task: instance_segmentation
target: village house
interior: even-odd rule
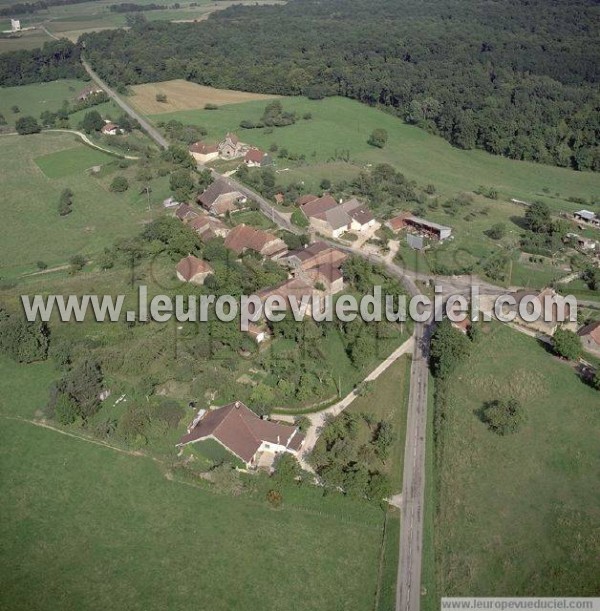
[[[202,241],[206,242],[217,237],[226,237],[230,231],[230,228],[219,219],[205,214],[203,214],[190,220],[187,224],[196,231]]]
[[[245,154],[247,147],[244,143],[240,142],[236,134],[231,133],[227,133],[223,141],[218,144],[218,151],[220,156],[226,159],[233,159],[241,157]]]
[[[332,196],[325,195],[321,197],[309,196],[303,196],[296,201],[300,209],[308,219],[313,230],[330,237],[338,238],[344,233],[351,230],[362,232],[374,226],[376,222],[366,205],[353,198],[344,203],[338,204]]]
[[[581,328],[578,332],[578,334],[581,340],[584,350],[596,356],[600,356],[600,320],[589,324]]]
[[[184,223],[188,223],[192,220],[201,216],[200,212],[187,204],[183,203],[176,209],[175,216]]]
[[[240,209],[240,206],[246,203],[247,199],[242,193],[232,186],[224,179],[221,178],[214,181],[197,199],[198,203],[207,211],[218,216]]]
[[[348,258],[346,254],[322,241],[317,241],[305,247],[288,253],[282,261],[291,269],[294,276],[308,280],[314,285],[321,283],[328,294],[334,294],[343,290],[344,285],[343,276],[340,270],[340,265]]]
[[[244,163],[249,167],[264,167],[273,164],[271,157],[262,151],[255,148],[250,148],[246,153],[244,157]]]
[[[583,251],[595,251],[598,247],[598,242],[590,238],[585,237],[574,233],[566,233],[564,242],[569,242],[575,246],[579,249]]]
[[[217,145],[207,144],[199,141],[189,146],[189,152],[196,161],[201,164],[204,164],[218,158],[219,156],[219,149]]]
[[[82,90],[81,90],[77,96],[77,101],[85,101],[90,97],[97,94],[103,93],[103,89],[98,86],[93,84],[87,86]]]
[[[551,337],[559,326],[577,332],[577,322],[570,322],[571,307],[568,299],[557,293],[553,289],[548,287],[541,291],[521,290],[510,294],[516,302],[516,306],[512,307],[508,305],[504,305],[504,313],[515,312],[514,323]],[[534,308],[539,310],[541,314],[536,321],[528,321],[519,315],[519,307],[524,300],[527,305],[526,310],[528,314],[534,312]],[[551,307],[550,298],[555,302]]]
[[[288,308],[292,308],[290,300],[293,299],[300,309],[303,297],[307,299],[307,307],[304,313],[306,316],[310,316],[312,312],[311,301],[312,296],[318,294],[310,281],[299,277],[295,277],[258,292],[257,295],[264,305],[267,299],[272,296],[278,296],[282,302]]]
[[[575,220],[584,222],[595,226],[600,227],[600,218],[593,212],[584,209],[579,211],[578,211],[573,214]]]
[[[116,124],[109,121],[106,121],[104,126],[100,130],[102,134],[106,135],[110,135],[112,136],[117,135],[123,133],[123,130]]]
[[[271,467],[276,457],[284,452],[298,457],[304,442],[304,437],[297,427],[290,425],[260,418],[241,401],[236,401],[225,406],[207,410],[200,410],[187,429],[187,433],[179,440],[178,447],[209,440],[215,441],[240,460],[246,468]]]
[[[251,227],[244,224],[240,224],[230,230],[225,240],[225,246],[237,255],[240,255],[247,250],[252,250],[263,256],[277,259],[287,253],[287,247],[284,241],[276,236],[266,231]]]
[[[214,272],[211,266],[206,262],[192,255],[188,255],[188,256],[180,260],[176,267],[176,274],[179,280],[183,282],[189,282],[200,285],[204,284],[206,277]]]
[[[408,212],[404,212],[389,220],[386,224],[391,230],[397,233],[404,229],[412,230],[425,237],[432,238],[439,241],[443,241],[449,238],[452,232],[452,228],[415,216]]]

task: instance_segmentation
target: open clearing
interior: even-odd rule
[[[438,464],[438,514],[436,518],[436,555],[439,592],[441,596],[597,596],[600,586],[597,560],[600,547],[600,456],[598,452],[600,417],[598,392],[581,382],[571,367],[552,356],[535,340],[501,325],[494,325],[475,347],[472,355],[453,375],[449,388],[449,402],[441,432],[442,451]],[[515,397],[525,409],[527,421],[518,433],[504,437],[491,433],[475,413],[487,401]]]
[[[131,86],[133,93],[129,100],[135,108],[146,114],[158,114],[184,110],[203,109],[206,104],[224,105],[239,104],[251,101],[270,100],[279,96],[251,93],[239,91],[220,89],[204,86],[179,79],[169,81]],[[166,94],[168,100],[163,103],[156,101],[156,94]]]
[[[90,256],[113,244],[116,238],[138,234],[143,223],[154,217],[162,201],[169,193],[167,177],[154,180],[151,198],[152,210],[148,211],[146,195],[141,194],[134,180],[135,166],[124,169],[118,168],[115,158],[87,147],[73,134],[43,133],[27,137],[7,135],[0,137],[0,162],[3,168],[0,207],[3,217],[0,245],[0,276],[7,278],[34,271],[37,261],[43,261],[50,267],[66,263],[71,256],[79,253]],[[61,218],[57,211],[60,194],[67,187],[73,191],[73,213]],[[110,192],[108,187],[116,173],[129,177],[131,187],[127,192],[120,194]],[[90,175],[87,169],[94,165],[103,165],[103,170],[98,178]]]

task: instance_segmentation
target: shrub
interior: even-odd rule
[[[204,107],[205,110],[218,110],[218,105],[211,103],[206,103]]]
[[[127,191],[129,187],[129,181],[124,177],[119,175],[115,177],[111,183],[110,188],[109,186],[110,191],[119,193]]]
[[[155,97],[156,101],[160,103],[166,103],[167,101],[167,95],[163,93],[157,93]]]
[[[388,132],[384,129],[379,128],[372,131],[367,143],[378,148],[383,148],[387,142],[388,138]]]
[[[26,116],[18,119],[15,126],[18,134],[22,135],[26,135],[38,133],[41,131],[41,127],[35,118],[30,116]]]
[[[497,400],[491,401],[485,404],[482,411],[482,420],[487,424],[489,429],[501,436],[517,432],[524,420],[524,413],[519,403],[514,399],[510,399],[506,401]]]
[[[575,332],[565,329],[558,329],[553,336],[553,343],[554,351],[560,356],[569,360],[577,360],[581,354],[582,348],[579,337]]]

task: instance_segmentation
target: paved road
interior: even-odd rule
[[[132,118],[139,122],[140,126],[159,147],[165,149],[169,147],[169,144],[156,128],[151,125],[147,120],[130,106],[111,88],[95,73],[87,61],[82,57],[81,61],[84,68],[89,75],[107,94],[127,114]]]

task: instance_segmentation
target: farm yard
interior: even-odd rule
[[[274,99],[278,96],[220,89],[200,85],[183,80],[173,80],[164,82],[135,85],[131,87],[132,95],[128,98],[132,105],[139,111],[145,114],[157,114],[174,112],[186,110],[204,109],[206,104],[211,104],[219,106]],[[166,95],[166,102],[158,102],[155,97],[160,94]]]
[[[597,449],[597,433],[599,424],[598,393],[580,380],[571,365],[550,356],[545,348],[533,339],[499,324],[491,327],[477,343],[472,355],[460,366],[448,383],[448,398],[444,419],[437,430],[437,508],[435,531],[439,594],[443,596],[555,596],[594,596],[600,586],[595,560],[600,544],[600,512],[598,504],[600,464]],[[504,436],[491,432],[476,414],[487,400],[516,398],[523,407],[526,420],[518,432]]]

